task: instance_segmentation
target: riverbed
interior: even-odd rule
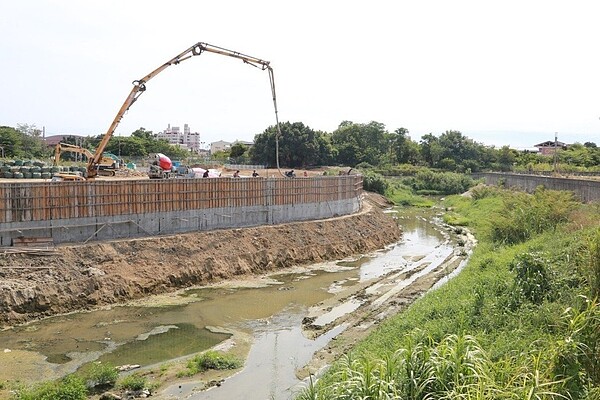
[[[226,349],[238,348],[240,354],[247,356],[244,368],[217,385],[210,384],[203,376],[165,384],[154,394],[155,398],[174,399],[289,399],[303,386],[298,373],[313,363],[312,373],[323,366],[313,362],[314,353],[321,351],[340,335],[356,330],[352,315],[380,309],[387,302],[418,281],[435,274],[434,283],[448,276],[464,264],[468,252],[460,248],[452,230],[444,227],[434,210],[409,210],[397,209],[393,211],[403,229],[403,239],[383,250],[349,259],[294,268],[253,278],[184,290],[169,295],[155,296],[122,306],[114,306],[90,312],[68,314],[16,327],[0,332],[2,366],[9,362],[15,367],[0,369],[0,381],[35,381],[58,378],[81,368],[91,362],[102,362],[116,365],[135,364],[146,370],[187,358],[192,354],[227,343]]]

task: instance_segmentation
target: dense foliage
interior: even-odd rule
[[[166,140],[159,140],[155,138],[152,131],[148,131],[143,128],[140,128],[132,133],[131,136],[122,137],[118,136],[112,136],[105,150],[108,152],[124,157],[145,157],[152,153],[162,153],[174,159],[178,159],[190,155],[187,150],[172,145]],[[102,139],[103,134],[89,140],[88,146],[95,149]]]
[[[455,130],[448,130],[438,135],[431,133],[424,135],[418,140],[413,140],[407,128],[399,128],[390,132],[383,123],[373,121],[366,123],[344,121],[332,132],[317,131],[301,122],[285,122],[280,124],[281,136],[276,139],[277,128],[272,125],[254,137],[254,145],[249,148],[239,143],[221,153],[211,155],[217,161],[249,163],[276,166],[276,142],[278,142],[280,167],[297,168],[321,165],[342,165],[352,167],[367,164],[379,169],[383,175],[399,175],[395,172],[409,169],[401,165],[417,168],[426,168],[463,173],[483,171],[549,172],[557,170],[564,173],[587,171],[600,172],[600,149],[594,142],[577,143],[558,149],[556,157],[514,150],[506,146],[497,148],[478,143]],[[105,151],[127,158],[142,158],[152,153],[163,153],[174,159],[183,159],[192,156],[187,150],[171,145],[165,140],[158,140],[153,132],[140,128],[127,136],[112,136]],[[39,158],[50,157],[52,150],[43,144],[40,130],[33,125],[21,124],[16,128],[0,126],[0,150],[6,158]],[[65,142],[82,146],[93,151],[102,139],[102,134],[95,137],[66,137]]]
[[[331,133],[315,131],[301,123],[285,123],[281,125],[282,134],[279,145],[280,162],[283,166],[297,167],[331,163],[355,167],[362,164],[366,164],[391,171],[395,165],[405,164],[457,172],[476,172],[485,170],[504,171],[552,171],[557,167],[562,172],[573,172],[581,170],[600,171],[600,150],[593,141],[582,144],[576,143],[564,149],[559,149],[557,158],[524,151],[517,151],[506,146],[499,148],[478,143],[454,130],[445,131],[438,136],[431,133],[422,136],[419,141],[412,140],[406,128],[399,128],[392,132],[388,131],[383,123],[372,121],[366,124],[344,121]],[[275,165],[275,127],[271,126],[262,133],[255,136],[255,145],[251,150],[253,162]]]
[[[328,165],[332,160],[333,150],[328,136],[322,132],[316,131],[300,122],[293,123],[288,122],[280,124],[281,135],[278,139],[279,145],[279,161],[282,166],[293,168],[315,165]],[[277,131],[275,127],[270,127],[261,134],[255,136],[254,144],[250,150],[250,156],[253,163],[258,164],[267,164],[272,166],[276,165],[276,137]]]
[[[48,159],[54,154],[54,149],[47,146],[44,142],[40,130],[31,125],[21,124],[16,128],[0,126],[0,157],[13,159],[17,158],[34,159]],[[157,140],[151,131],[140,128],[132,133],[131,136],[122,137],[118,136],[112,136],[104,151],[126,158],[134,157],[139,158],[147,157],[150,153],[162,153],[174,159],[184,158],[190,155],[188,151],[172,145],[165,140]],[[62,142],[83,147],[93,152],[102,140],[103,134],[95,137],[86,137],[66,136]],[[74,160],[81,157],[67,152],[60,157],[64,160]]]
[[[445,215],[446,220],[470,226],[480,241],[465,269],[456,277],[440,288],[429,293],[403,313],[385,322],[350,354],[334,365],[325,376],[301,393],[300,399],[478,399],[598,399],[600,394],[600,314],[598,299],[600,288],[600,210],[598,205],[579,205],[561,192],[540,190],[531,195],[487,187],[472,189],[473,196],[452,196],[446,200],[445,207],[454,210]],[[519,239],[511,242],[493,233],[496,225],[510,225],[519,227],[509,235]],[[523,211],[514,213],[514,204]],[[525,214],[533,216],[522,221]]]
[[[364,190],[365,190],[381,194],[385,194],[385,193],[389,186],[387,182],[384,177],[378,174],[373,172],[367,171],[363,176],[363,186]]]
[[[9,158],[43,158],[49,156],[51,152],[43,143],[41,130],[37,129],[35,125],[19,124],[16,128],[5,126],[0,126],[0,157]]]

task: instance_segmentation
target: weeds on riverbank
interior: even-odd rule
[[[600,309],[597,298],[600,291],[600,218],[597,206],[576,204],[566,193],[540,189],[533,195],[483,187],[472,191],[471,196],[452,196],[443,205],[451,211],[446,217],[459,220],[475,232],[480,242],[466,268],[448,283],[417,301],[404,313],[385,322],[354,350],[354,355],[335,364],[327,374],[300,395],[300,399],[485,399],[598,399],[600,384]]]
[[[206,371],[210,369],[217,370],[237,369],[243,365],[243,362],[236,357],[232,355],[215,351],[208,351],[192,358],[188,363],[185,371],[180,372],[179,377],[188,376],[192,376],[200,372]]]
[[[133,374],[125,376],[119,379],[119,374],[113,365],[107,364],[93,363],[91,366],[83,371],[68,375],[62,379],[54,381],[48,381],[32,385],[18,385],[12,389],[14,392],[13,398],[17,400],[84,400],[92,395],[101,393],[105,390],[111,389],[116,387],[123,390],[139,391],[147,389],[155,389],[156,385],[148,381],[148,378],[140,374]]]
[[[412,189],[398,180],[391,180],[386,190],[385,195],[388,199],[392,201],[395,205],[402,206],[427,207],[432,207],[435,203],[433,200],[426,197],[415,194]]]
[[[388,178],[385,190],[385,196],[397,205],[402,206],[431,207],[435,205],[435,200],[426,196],[436,196],[452,194],[463,192],[476,183],[466,175],[448,172],[436,172],[429,170],[420,170],[412,176]]]

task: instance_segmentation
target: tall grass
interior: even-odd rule
[[[46,382],[30,387],[23,387],[15,391],[15,399],[22,400],[83,400],[87,398],[87,389],[84,380],[74,375],[70,375],[59,381],[53,382]]]
[[[520,243],[529,239],[535,235],[554,228],[567,221],[571,211],[576,207],[572,192],[558,191],[550,191],[539,187],[533,195],[522,193],[512,193],[503,197],[504,203],[503,212],[495,218],[495,222],[491,234],[492,240],[499,243],[508,244]]]
[[[463,193],[475,184],[472,178],[466,175],[452,172],[436,172],[429,170],[419,171],[412,177],[405,179],[405,183],[413,188],[417,193],[430,194],[438,194],[443,195]]]
[[[353,354],[334,364],[328,373],[302,393],[302,399],[529,399],[595,399],[600,390],[600,315],[597,299],[600,281],[600,228],[593,222],[598,220],[594,206],[577,205],[566,193],[541,190],[532,195],[511,192],[497,188],[480,188],[472,191],[472,197],[450,196],[444,204],[452,218],[459,219],[473,231],[480,241],[465,269],[448,283],[418,300],[400,315],[383,322],[375,332],[353,350]]]
[[[510,363],[496,364],[490,360],[475,338],[467,335],[449,335],[437,342],[417,331],[415,336],[407,336],[407,346],[383,358],[377,358],[367,355],[356,357],[343,355],[330,385],[319,388],[311,381],[306,390],[299,395],[299,400],[318,400],[333,399],[356,400],[368,399],[372,400],[403,399],[417,400],[474,399],[547,399],[566,398],[557,391],[563,384],[562,380],[551,381],[544,371],[540,355],[531,355],[525,363],[519,362],[516,366]],[[510,368],[511,374],[499,373],[498,368]]]
[[[591,297],[596,298],[600,298],[600,227],[589,235],[588,242],[587,269],[586,267],[584,273],[591,290]]]

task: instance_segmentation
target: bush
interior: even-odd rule
[[[373,171],[382,175],[390,177],[395,176],[395,177],[404,176],[412,176],[416,175],[418,171],[427,171],[428,169],[427,167],[417,166],[409,164],[401,164],[399,165],[393,165],[379,166]]]
[[[474,183],[473,179],[465,175],[451,172],[435,172],[429,170],[425,171],[420,171],[413,177],[406,180],[407,183],[416,191],[435,191],[436,193],[445,195],[462,193],[468,190]]]
[[[498,243],[511,244],[521,243],[537,234],[554,228],[559,224],[568,220],[569,214],[575,205],[572,193],[561,191],[551,191],[538,188],[533,195],[518,193],[507,194],[504,198],[504,208],[498,217],[493,221],[491,235],[493,241]]]
[[[470,189],[473,200],[478,200],[489,197],[496,196],[499,194],[499,189],[493,186],[483,185],[478,185]]]
[[[551,287],[549,275],[546,267],[546,263],[538,253],[525,253],[518,254],[508,268],[516,274],[514,282],[515,289],[512,293],[519,298],[516,300],[524,299],[534,304],[541,304],[544,299],[548,297]]]
[[[241,367],[244,363],[232,355],[216,352],[217,351],[208,351],[195,357],[189,361],[187,366],[188,370],[184,375],[190,376],[210,369],[217,370],[235,369]]]
[[[433,200],[420,196],[414,194],[411,188],[402,184],[398,182],[393,182],[388,185],[388,189],[386,191],[385,196],[396,205],[404,206],[427,207],[431,207],[435,204]]]
[[[59,381],[55,382],[45,382],[40,385],[30,389],[17,390],[16,399],[21,400],[85,400],[87,397],[87,389],[83,380],[80,378],[73,375],[70,375]]]
[[[85,376],[85,379],[88,387],[111,385],[111,386],[115,384],[117,380],[119,375],[117,370],[113,365],[109,364],[94,363],[88,372]]]
[[[120,381],[118,386],[123,389],[135,391],[139,391],[144,389],[147,385],[147,378],[138,374],[133,374],[125,377]]]
[[[364,170],[372,169],[374,168],[373,165],[370,164],[366,162],[362,162],[358,164],[357,164],[355,168],[357,169]]]
[[[371,172],[367,172],[363,177],[363,186],[364,190],[373,192],[378,193],[383,195],[388,187],[388,184],[384,177],[376,173]]]

